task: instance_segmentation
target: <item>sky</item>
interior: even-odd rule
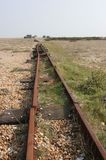
[[[22,37],[27,34],[30,34],[40,36],[46,35],[53,36],[66,36],[70,37],[79,36],[106,36],[106,0],[0,0],[0,37]]]

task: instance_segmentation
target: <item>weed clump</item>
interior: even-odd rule
[[[89,95],[93,95],[97,93],[97,92],[101,90],[105,90],[106,88],[106,83],[105,85],[106,81],[106,77],[105,74],[101,71],[93,71],[89,77],[88,76],[87,80],[83,81],[79,86],[78,84],[78,91],[80,91],[85,94]]]

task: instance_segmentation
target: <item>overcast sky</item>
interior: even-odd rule
[[[57,36],[106,36],[106,0],[0,0],[0,37],[16,37],[23,36],[27,34],[31,34],[40,36],[44,35]]]

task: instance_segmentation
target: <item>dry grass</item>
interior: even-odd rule
[[[85,113],[88,120],[92,125],[92,126],[99,138],[101,140],[105,147],[106,147],[106,100],[105,102],[106,94],[106,45],[106,41],[96,41],[92,40],[94,41],[78,41],[74,42],[64,41],[53,41],[45,42],[45,43],[49,50],[52,57],[55,61],[56,64],[62,75],[73,92],[76,96],[76,99],[80,102],[82,109]]]

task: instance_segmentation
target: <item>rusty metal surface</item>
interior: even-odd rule
[[[36,74],[35,78],[34,87],[33,100],[33,104],[32,105],[35,109],[36,111],[38,108],[38,88],[39,74],[39,70],[40,58],[38,49],[38,45],[36,49],[37,49],[37,61],[36,70]]]
[[[84,133],[83,133],[88,143],[90,148],[91,148],[93,153],[95,156],[96,160],[106,160],[106,152],[102,145],[94,133],[91,127],[87,121],[85,117],[80,108],[80,106],[76,101],[73,94],[71,92],[69,88],[63,78],[60,74],[56,67],[57,66],[54,66],[53,62],[50,56],[51,55],[49,55],[46,53],[51,64],[55,70],[55,71],[57,75],[61,81],[65,89],[67,94],[70,99],[70,100],[74,107],[75,113],[76,114],[77,114],[79,121],[82,127]],[[45,53],[45,50],[44,51]]]
[[[36,157],[34,155],[34,140],[35,124],[35,117],[38,107],[38,88],[39,72],[39,68],[40,58],[38,48],[38,44],[36,47],[36,51],[34,56],[37,57],[37,62],[35,72],[36,72],[35,77],[34,86],[33,97],[32,108],[30,110],[29,123],[28,138],[27,143],[27,147],[26,160],[36,160]]]
[[[33,149],[34,145],[34,129],[35,131],[34,127],[35,129],[34,120],[35,112],[34,108],[32,108],[30,109],[29,122],[28,136],[27,147],[26,160],[35,160],[34,155],[34,147]]]

